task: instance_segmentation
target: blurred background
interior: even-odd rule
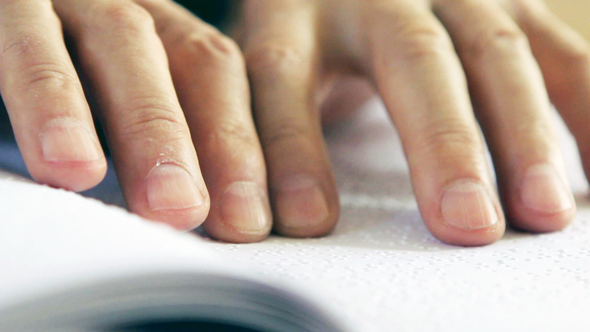
[[[224,23],[228,19],[231,12],[232,12],[231,7],[235,7],[239,0],[175,0],[179,3],[199,16],[203,20],[223,29]]]
[[[587,18],[590,17],[590,1],[586,0],[545,0],[545,2],[552,11],[559,16],[572,27],[577,30],[588,40],[590,40],[590,20]]]
[[[584,35],[585,39],[590,41],[590,1],[586,0],[545,0],[545,2],[552,11],[563,19],[564,21]]]
[[[574,28],[584,35],[587,40],[590,40],[590,0],[545,0],[546,3],[552,10],[555,13]],[[199,15],[204,20],[217,26],[221,26],[223,21],[228,17],[229,9],[231,5],[235,5],[240,0],[177,0],[177,2]]]

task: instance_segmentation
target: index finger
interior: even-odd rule
[[[79,80],[64,43],[60,22],[49,1],[24,0],[0,1],[0,87],[21,152],[30,173],[38,181],[59,187],[80,191],[92,187],[102,180],[106,171],[106,161],[98,140],[90,112]]]

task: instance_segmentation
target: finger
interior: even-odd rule
[[[551,100],[555,105],[577,142],[586,174],[590,179],[590,133],[587,128],[590,124],[590,48],[587,41],[553,14],[539,1],[530,1],[528,2],[514,2],[514,7],[507,8],[529,38],[532,51],[540,66]]]
[[[179,6],[169,2],[143,0],[138,2],[152,14],[170,60],[170,66],[176,88],[193,136],[193,140],[200,156],[203,173],[211,196],[211,209],[204,226],[208,234],[220,240],[231,242],[252,242],[264,239],[270,231],[272,224],[272,216],[269,202],[264,158],[251,114],[248,83],[244,61],[238,46],[229,39]]]
[[[360,109],[362,105],[376,95],[372,84],[366,80],[366,78],[351,77],[347,78],[339,79],[330,89],[326,94],[325,98],[319,103],[321,104],[322,126],[326,127],[341,121],[351,118],[354,113]]]
[[[22,1],[0,1],[0,88],[22,154],[31,175],[40,182],[77,191],[88,189],[99,183],[106,173],[106,161],[97,137],[88,105],[75,70],[65,46],[60,23],[49,1],[20,0]]]
[[[566,179],[563,160],[552,124],[550,104],[539,68],[530,50],[526,37],[509,16],[496,3],[480,0],[453,1],[443,0],[434,2],[434,9],[452,36],[469,79],[473,100],[494,161],[500,189],[509,219],[517,227],[532,231],[553,231],[561,229],[570,223],[575,213],[575,203]]]
[[[337,220],[339,207],[334,178],[322,136],[319,115],[314,98],[314,73],[316,68],[314,49],[314,16],[312,4],[294,1],[248,2],[245,11],[245,29],[243,37],[243,46],[253,93],[254,113],[264,152],[269,176],[271,199],[275,214],[275,228],[279,233],[291,236],[321,236],[332,230]]]
[[[153,20],[147,11],[131,1],[91,1],[57,0],[54,5],[78,46],[78,51],[84,68],[95,88],[100,101],[101,115],[123,192],[131,210],[147,218],[165,222],[179,229],[192,229],[204,221],[209,210],[209,199],[200,171],[195,150],[191,140],[189,129],[179,104],[169,71],[165,51],[155,31]]]
[[[468,245],[480,245],[492,243],[504,234],[505,222],[500,205],[492,187],[485,158],[483,141],[479,133],[469,100],[465,78],[448,35],[426,7],[410,1],[402,1],[367,5],[361,12],[360,40],[364,40],[367,50],[366,61],[380,93],[400,134],[410,169],[413,186],[421,213],[427,226],[436,237],[451,244]]]

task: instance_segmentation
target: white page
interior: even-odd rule
[[[338,331],[344,330],[311,299],[302,298],[299,294],[304,293],[268,276],[256,275],[249,266],[239,262],[232,262],[221,254],[213,254],[198,235],[178,232],[167,226],[144,220],[121,209],[73,193],[28,182],[0,172],[0,331],[53,331],[99,329],[142,322],[146,320],[207,319],[243,324],[247,327],[288,331],[293,329],[309,331],[321,330]]]
[[[359,331],[587,331],[590,325],[590,211],[585,194],[587,188],[571,138],[560,127],[569,169],[568,175],[577,194],[579,213],[573,225],[562,232],[540,235],[521,234],[510,231],[496,244],[481,248],[463,248],[444,245],[430,235],[421,221],[411,190],[406,166],[399,142],[378,101],[374,100],[366,105],[367,111],[354,121],[328,134],[328,141],[341,192],[343,209],[341,220],[333,235],[319,239],[290,239],[274,236],[262,243],[245,245],[225,244],[210,241],[206,246],[236,262],[245,262],[253,266],[259,275],[279,278],[288,283],[297,284],[338,310],[341,320],[348,322]],[[112,199],[113,188],[106,186],[103,190],[107,192],[106,199]]]
[[[212,258],[213,254],[191,235],[179,233],[165,225],[148,222],[119,208],[108,206],[99,201],[82,197],[73,193],[21,181],[9,180],[5,174],[0,176],[0,286],[0,307],[52,290],[82,284],[88,281],[164,270],[175,271],[215,271],[220,268]]]
[[[334,233],[326,238],[304,240],[273,237],[260,244],[234,245],[211,242],[210,247],[218,252],[229,253],[237,261],[257,263],[261,273],[312,286],[340,310],[341,319],[352,319],[361,331],[567,331],[590,331],[590,209],[586,194],[587,186],[574,145],[561,122],[559,126],[569,170],[568,174],[576,193],[579,212],[573,225],[562,232],[540,235],[523,234],[510,231],[496,244],[480,248],[462,248],[442,244],[429,233],[421,220],[411,189],[406,164],[400,144],[380,102],[374,99],[365,106],[366,110],[354,121],[330,131],[327,138],[341,193],[342,217]]]

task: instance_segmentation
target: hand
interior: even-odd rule
[[[202,223],[208,215],[210,224],[218,223],[223,230],[219,237],[229,241],[257,241],[267,236],[271,226],[264,160],[251,115],[246,69],[239,48],[234,42],[171,1],[79,0],[2,0],[0,6],[0,87],[22,155],[32,176],[40,182],[76,191],[88,189],[99,183],[105,174],[106,164],[80,80],[64,42],[62,27],[71,40],[81,75],[88,84],[89,94],[99,101],[96,113],[104,128],[124,195],[130,209],[144,217],[166,222],[180,229],[192,229]],[[195,147],[199,150],[200,167]],[[208,191],[201,173],[205,175]]]
[[[247,1],[242,39],[250,72],[256,116],[264,157],[249,111],[249,92],[241,53],[231,41],[169,1],[156,0],[131,2],[54,0],[54,9],[73,41],[83,73],[100,103],[98,115],[106,131],[118,174],[129,208],[145,217],[170,223],[177,228],[191,229],[207,218],[204,227],[212,236],[227,241],[245,242],[263,239],[272,227],[266,180],[267,164],[277,232],[292,236],[319,236],[333,229],[339,212],[335,185],[321,137],[318,110],[334,97],[322,98],[330,87],[346,87],[345,76],[363,74],[371,80],[382,95],[404,140],[418,202],[426,223],[436,236],[450,243],[470,245],[490,243],[502,235],[505,220],[491,187],[461,68],[445,33],[426,7],[407,1]],[[574,216],[574,202],[563,180],[563,166],[550,130],[549,105],[539,73],[522,34],[506,13],[512,13],[531,40],[531,45],[546,76],[550,93],[580,142],[584,142],[582,125],[588,115],[575,110],[586,106],[587,52],[576,36],[539,7],[499,7],[494,4],[463,1],[453,6],[434,5],[436,12],[462,48],[458,48],[476,102],[476,109],[493,153],[505,203],[517,226],[538,232],[562,228]],[[32,175],[41,182],[81,191],[98,183],[104,174],[105,165],[81,86],[62,39],[59,21],[48,2],[17,0],[0,3],[1,32],[0,86],[22,153]],[[465,15],[453,30],[452,17],[445,8],[454,13],[476,13],[484,7],[486,20]],[[464,31],[459,24],[481,28],[472,43],[458,42]],[[561,58],[567,64],[561,68],[545,68]],[[577,84],[571,89],[559,89],[562,82]],[[539,191],[558,193],[551,196],[536,195]],[[558,173],[557,181],[543,176]],[[551,189],[561,186],[565,194]]]
[[[550,96],[577,140],[586,169],[590,169],[590,53],[585,41],[549,12],[540,1],[528,0],[327,0],[321,1],[281,0],[245,0],[238,37],[247,63],[253,96],[254,114],[268,169],[271,198],[275,213],[274,227],[280,233],[292,236],[315,236],[325,234],[335,225],[338,213],[338,201],[332,173],[322,138],[319,114],[328,91],[359,75],[368,79],[382,98],[401,137],[411,172],[412,183],[422,216],[431,232],[445,242],[462,245],[480,245],[492,243],[501,237],[505,229],[505,214],[515,227],[534,232],[554,231],[565,227],[575,215],[575,202],[566,180],[564,165],[552,124]],[[477,120],[493,156],[502,205],[491,180]]]

